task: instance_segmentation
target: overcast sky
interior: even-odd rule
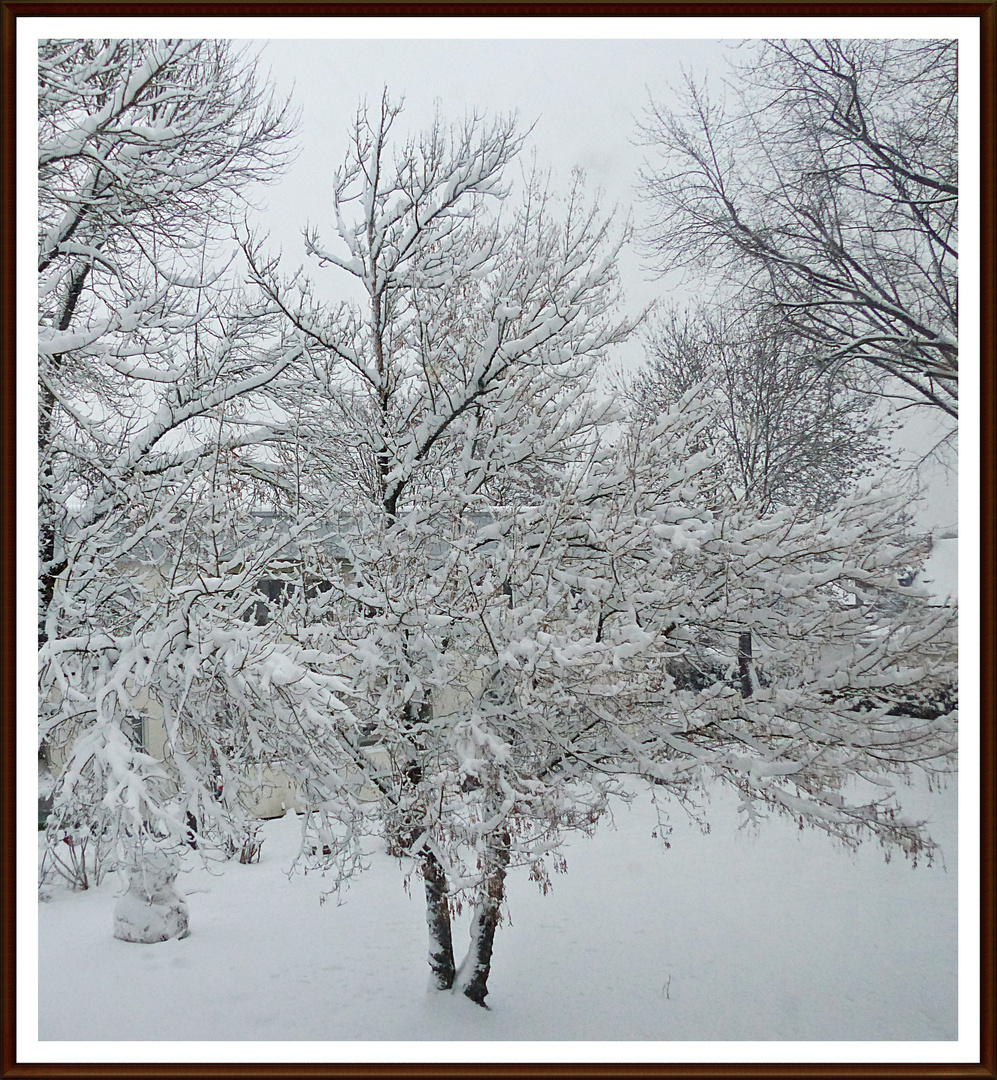
[[[674,101],[670,86],[682,79],[684,68],[698,78],[721,70],[727,48],[722,42],[658,40],[488,40],[396,41],[272,40],[263,47],[261,67],[268,71],[282,94],[290,93],[301,114],[299,133],[301,154],[282,185],[265,196],[268,210],[261,218],[290,260],[301,258],[300,228],[307,220],[321,227],[327,221],[332,173],[345,156],[349,127],[362,98],[376,104],[385,86],[393,98],[405,97],[405,109],[394,130],[402,136],[429,126],[437,107],[443,116],[459,119],[476,110],[489,115],[517,114],[523,129],[533,128],[522,159],[528,164],[533,152],[540,167],[550,166],[566,184],[574,167],[584,168],[590,188],[604,190],[606,208],[617,207],[624,218],[635,202],[635,184],[644,151],[635,144],[638,117],[652,93],[657,100]],[[648,282],[635,253],[628,253],[623,269],[628,301],[637,307],[662,294],[661,284]]]
[[[697,80],[723,77],[734,42],[654,39],[623,40],[398,40],[274,39],[262,44],[261,67],[301,113],[297,136],[301,153],[285,178],[262,194],[263,207],[256,219],[282,251],[288,270],[304,262],[301,229],[310,222],[329,238],[331,177],[346,152],[349,127],[362,98],[376,104],[385,86],[394,98],[405,97],[405,108],[394,129],[402,137],[427,127],[435,111],[458,120],[474,110],[491,115],[517,113],[524,128],[534,126],[525,152],[566,182],[573,167],[584,168],[590,187],[604,190],[606,207],[617,205],[622,216],[631,213],[638,227],[643,214],[634,188],[644,152],[637,142],[637,123],[650,97],[667,106],[675,101],[674,89],[688,72]],[[637,311],[651,301],[684,304],[693,297],[687,283],[676,276],[661,280],[648,273],[635,250],[625,252],[621,265],[628,307]],[[928,502],[917,512],[920,527],[936,529],[951,526],[956,520],[955,478],[936,466],[922,470],[929,485]],[[930,417],[908,414],[904,445],[910,455],[922,453],[940,434]],[[640,361],[640,344],[632,341],[619,359],[627,367]]]
[[[613,197],[629,201],[641,151],[632,144],[636,117],[651,94],[666,99],[684,67],[699,75],[718,70],[727,48],[720,42],[653,40],[542,41],[488,40],[268,41],[261,60],[283,92],[293,88],[295,103],[302,108],[302,157],[298,163],[296,192],[320,205],[327,193],[329,173],[343,157],[346,133],[360,99],[377,100],[386,85],[394,97],[405,96],[406,106],[401,129],[421,129],[431,121],[435,107],[457,119],[474,110],[495,114],[517,113],[524,127],[535,124],[531,141],[541,159],[566,176],[574,165],[585,169],[592,183]]]

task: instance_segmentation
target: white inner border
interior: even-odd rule
[[[17,1062],[34,1062],[534,1062],[768,1062],[955,1063],[980,1061],[980,829],[979,825],[980,531],[980,338],[980,31],[976,18],[613,18],[296,18],[46,17],[17,19],[17,445],[22,450],[17,463],[17,809],[23,828],[17,848]],[[37,356],[33,337],[36,318],[34,206],[37,202],[35,116],[38,40],[50,37],[155,37],[168,36],[247,39],[716,39],[778,37],[959,38],[961,206],[960,298],[965,381],[960,427],[961,458],[959,480],[960,536],[960,691],[962,714],[971,721],[962,728],[960,745],[958,914],[959,964],[958,1041],[944,1042],[57,1042],[38,1040],[37,869],[34,829],[37,776],[34,731],[37,720],[35,623],[37,514],[35,464]]]

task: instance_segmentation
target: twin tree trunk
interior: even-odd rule
[[[446,871],[429,843],[424,843],[416,855],[424,881],[429,942],[429,962],[433,986],[440,991],[459,990],[472,1001],[484,1007],[494,939],[504,897],[506,875],[511,855],[511,837],[507,829],[488,836],[481,866],[483,873],[482,895],[475,907],[471,929],[471,943],[467,954],[459,969],[455,963]],[[389,851],[399,855],[412,849],[418,840],[421,831],[411,807],[389,829]],[[412,761],[405,771],[405,778],[414,792],[422,778],[422,769],[418,761]],[[410,702],[406,707],[406,719],[412,720]]]
[[[510,858],[510,834],[504,830],[492,838],[485,852],[483,895],[475,907],[472,921],[469,950],[458,971],[455,962],[449,908],[446,896],[447,884],[444,870],[433,853],[424,848],[421,858],[425,886],[430,944],[429,960],[434,986],[440,990],[456,989],[484,1008],[495,934],[504,897],[505,880]]]
[[[502,831],[489,838],[484,858],[484,877],[482,899],[476,904],[471,929],[471,945],[459,970],[455,961],[446,872],[429,844],[424,845],[418,855],[425,888],[427,925],[429,934],[429,962],[433,986],[440,991],[458,990],[484,1008],[495,933],[499,921],[510,854],[510,833]],[[400,488],[396,483],[389,491],[390,457],[378,455],[378,467],[386,524],[390,527],[395,518]],[[420,741],[414,735],[420,718],[414,714],[412,703],[408,701],[403,708],[403,723],[417,747]],[[422,766],[414,760],[405,771],[406,780],[414,791],[422,779]],[[418,834],[410,823],[395,835],[408,834],[408,844],[391,845],[406,851],[416,842]],[[383,345],[379,334],[375,334],[375,350],[378,374],[384,375]],[[381,309],[380,296],[373,298],[375,327],[380,325]],[[383,391],[380,403],[382,413],[387,414],[389,391]]]

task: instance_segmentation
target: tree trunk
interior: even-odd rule
[[[457,977],[458,986],[462,993],[477,1004],[484,1007],[493,948],[494,938],[500,914],[501,904],[504,897],[504,885],[510,857],[510,836],[507,830],[495,835],[486,853],[488,868],[483,897],[476,906],[472,923],[470,948]]]
[[[453,948],[450,912],[447,896],[448,885],[444,868],[428,844],[422,846],[418,856],[424,880],[426,903],[426,915],[429,934],[429,963],[435,988],[441,990],[449,990],[453,987],[456,970]],[[388,823],[388,852],[399,856],[412,849],[420,834],[420,823],[425,816],[410,805],[396,821]],[[417,760],[409,761],[404,774],[407,782],[415,792],[423,776],[422,766]],[[403,714],[408,730],[412,732],[414,717],[411,703],[405,704]]]
[[[427,911],[426,915],[429,932],[429,961],[434,987],[439,990],[450,990],[453,986],[456,972],[449,907],[446,894],[447,890],[446,875],[436,856],[425,848],[422,854],[422,865],[425,887]]]
[[[754,684],[754,677],[752,667],[753,661],[752,635],[751,630],[739,633],[738,644],[738,662],[741,698],[750,698],[753,692]]]
[[[39,647],[49,640],[46,629],[47,613],[53,599],[56,581],[67,565],[65,560],[55,561],[56,539],[55,509],[51,493],[54,480],[54,468],[51,443],[58,403],[54,391],[44,380],[40,380],[38,437],[39,459],[43,463],[39,482],[39,554],[40,562],[38,624]],[[61,333],[69,329],[90,270],[90,264],[85,264],[73,272],[67,296],[57,324],[57,328]],[[48,361],[53,375],[57,374],[64,360],[64,354],[55,354]]]

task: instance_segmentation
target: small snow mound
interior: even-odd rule
[[[159,862],[149,861],[132,871],[127,891],[119,898],[114,911],[114,937],[123,941],[137,943],[155,943],[188,936],[188,905],[173,888],[177,870],[165,861]]]

